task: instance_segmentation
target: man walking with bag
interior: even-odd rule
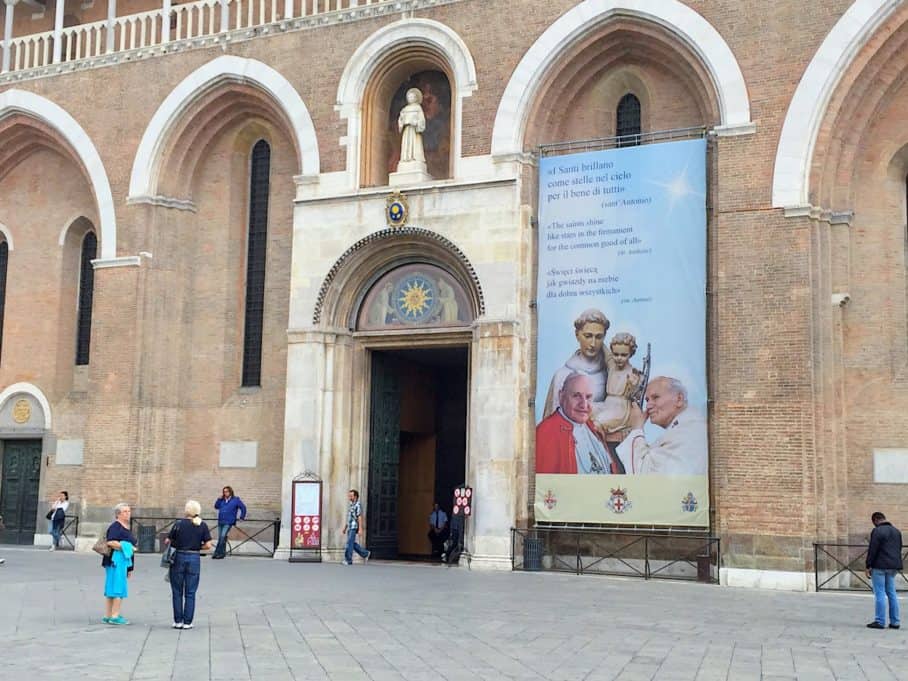
[[[866,563],[866,573],[871,578],[875,602],[875,620],[866,626],[870,629],[882,629],[886,628],[886,612],[888,599],[889,629],[900,629],[900,613],[895,584],[895,576],[903,568],[902,555],[902,539],[900,531],[887,521],[883,513],[875,511],[871,517],[874,527],[871,534]]]
[[[351,489],[348,493],[348,497],[349,505],[347,515],[347,522],[344,527],[344,532],[346,536],[346,544],[343,565],[352,565],[353,555],[354,551],[363,558],[364,562],[368,561],[371,552],[360,546],[356,539],[362,535],[362,522],[363,518],[361,505],[359,499],[359,494],[357,490]]]

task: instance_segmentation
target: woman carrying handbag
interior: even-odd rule
[[[167,538],[168,547],[172,549],[172,560],[169,570],[173,610],[173,629],[193,629],[196,594],[200,579],[200,552],[210,550],[212,541],[210,530],[200,517],[201,508],[199,502],[190,499],[185,505],[185,517],[175,522]],[[164,551],[165,561],[168,552]]]

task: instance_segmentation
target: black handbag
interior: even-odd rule
[[[163,551],[161,557],[160,566],[163,568],[168,568],[172,566],[175,558],[176,550],[172,545],[167,545]]]
[[[51,520],[54,514],[54,510],[51,510],[47,512],[46,517],[47,520]]]

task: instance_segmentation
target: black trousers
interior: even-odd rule
[[[434,530],[430,529],[427,535],[432,547],[432,555],[440,555],[443,551],[443,545],[445,541],[449,536],[449,529],[446,527],[439,532],[435,532]]]

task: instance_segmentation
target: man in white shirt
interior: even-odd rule
[[[707,474],[707,425],[705,419],[688,406],[687,391],[681,382],[673,378],[661,376],[651,380],[646,391],[646,413],[641,412],[635,403],[632,408],[630,418],[632,430],[616,450],[628,474],[701,475]],[[648,443],[642,429],[647,419],[665,429],[664,433],[652,443]]]

